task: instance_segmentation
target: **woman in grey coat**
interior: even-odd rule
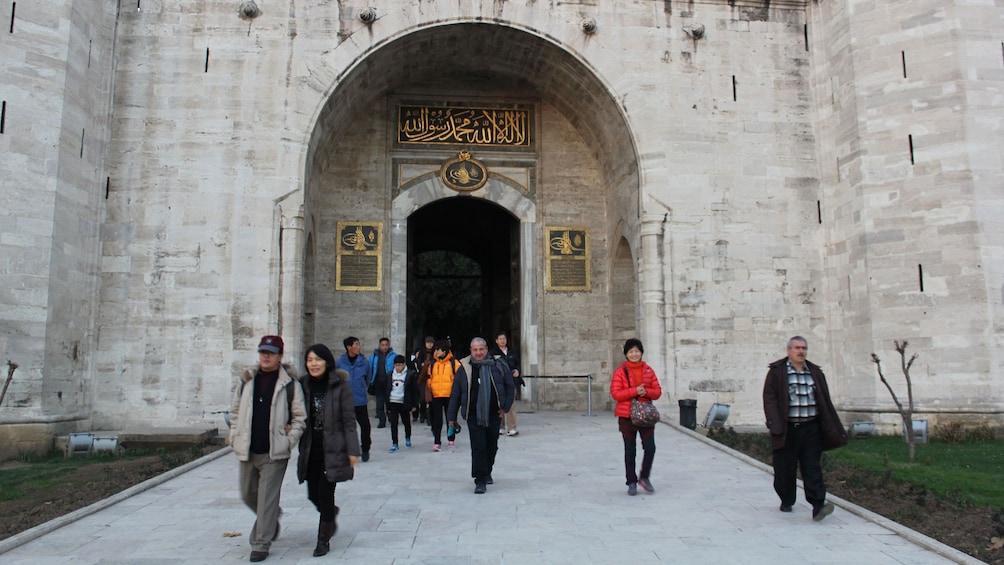
[[[348,380],[348,374],[343,370],[336,370],[334,356],[324,344],[315,344],[307,348],[305,359],[308,376],[302,380],[307,414],[307,428],[300,440],[297,474],[300,483],[307,482],[307,496],[320,513],[316,547],[313,553],[315,557],[327,554],[330,548],[330,540],[337,530],[336,518],[339,508],[335,504],[335,487],[337,482],[351,480],[361,452],[356,426],[353,396]]]

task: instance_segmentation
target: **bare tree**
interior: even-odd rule
[[[4,398],[8,389],[9,385],[13,378],[14,371],[18,368],[18,364],[15,363],[10,360],[7,361],[8,369],[8,374],[3,387],[2,392],[0,392],[0,406],[2,406]]]
[[[901,355],[901,368],[904,375],[907,387],[907,404],[905,408],[883,374],[880,358],[873,352],[871,356],[872,362],[876,364],[877,370],[881,381],[890,393],[902,419],[909,449],[909,460],[913,463],[915,455],[915,440],[913,430],[913,408],[912,380],[909,370],[918,356],[915,352],[907,361],[906,352],[908,341],[894,341],[896,351]]]

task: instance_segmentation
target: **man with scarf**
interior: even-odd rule
[[[450,427],[455,425],[459,410],[467,421],[471,446],[472,464],[472,476],[475,482],[475,494],[484,494],[488,484],[493,484],[492,471],[498,447],[498,431],[502,417],[511,408],[514,398],[514,382],[511,371],[504,360],[490,358],[486,340],[477,336],[470,343],[470,356],[461,359],[461,366],[456,372],[448,410],[448,420]]]

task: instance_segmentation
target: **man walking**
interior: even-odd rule
[[[280,336],[268,335],[261,338],[258,348],[259,362],[257,367],[243,371],[230,411],[229,442],[239,461],[239,486],[242,500],[257,515],[249,539],[252,549],[249,561],[258,562],[267,558],[271,542],[279,536],[280,491],[292,447],[297,444],[305,429],[306,414],[302,388],[295,383],[292,369],[281,365],[284,343]]]
[[[806,360],[807,342],[804,337],[796,336],[787,341],[787,357],[771,363],[765,381],[763,396],[766,424],[770,432],[773,450],[774,488],[780,499],[780,512],[792,512],[796,499],[796,470],[800,466],[806,500],[813,506],[813,520],[820,521],[833,512],[834,506],[825,500],[826,490],[822,474],[821,461],[822,451],[847,444],[847,437],[831,400],[825,376],[818,366]]]
[[[378,424],[377,428],[382,429],[386,427],[387,417],[387,410],[385,406],[385,398],[389,390],[388,386],[389,376],[394,372],[394,360],[396,355],[391,347],[389,338],[383,336],[378,343],[378,348],[374,349],[370,361],[370,372],[376,403],[375,409],[377,413]]]
[[[472,466],[471,474],[475,481],[475,494],[484,494],[488,484],[493,484],[492,471],[498,447],[498,430],[503,416],[512,406],[514,395],[514,384],[511,371],[504,361],[494,359],[488,355],[487,341],[477,336],[470,343],[470,356],[461,359],[461,366],[456,372],[448,410],[448,420],[451,427],[456,423],[458,411],[467,419],[471,446]]]
[[[346,351],[336,362],[336,368],[344,370],[349,374],[349,381],[353,394],[356,421],[359,427],[362,462],[368,462],[370,457],[371,435],[371,425],[368,419],[368,388],[371,382],[370,365],[361,353],[361,345],[358,338],[351,336],[342,340]]]

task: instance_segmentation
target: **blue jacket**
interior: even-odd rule
[[[387,383],[376,383],[375,382],[376,377],[378,373],[378,369],[377,365],[380,353],[379,349],[374,349],[370,361],[370,382],[374,382],[375,386],[375,390],[378,395],[388,390]],[[388,377],[394,372],[394,359],[397,355],[391,347],[386,354],[385,365],[385,372]]]
[[[343,353],[336,363],[336,368],[344,370],[349,374],[349,381],[353,394],[354,406],[362,406],[367,405],[368,401],[367,389],[371,381],[370,369],[370,365],[365,356],[361,354],[356,358],[354,363],[350,362],[347,353]]]

